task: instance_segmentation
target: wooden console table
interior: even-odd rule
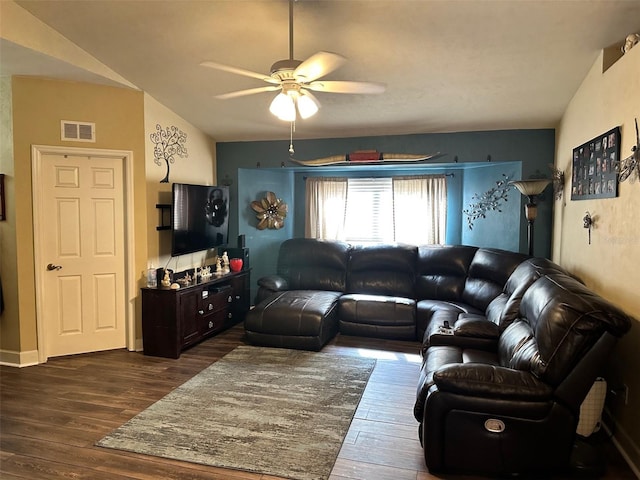
[[[142,288],[142,326],[144,354],[178,359],[183,350],[243,320],[250,307],[250,270],[244,270],[239,272],[216,276],[204,281],[178,289],[162,288]]]

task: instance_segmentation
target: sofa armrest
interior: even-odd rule
[[[500,329],[496,324],[484,318],[460,318],[455,324],[454,335],[458,336],[491,339],[498,339],[500,334]]]
[[[278,275],[270,275],[259,278],[257,282],[259,286],[275,292],[279,291],[288,290],[288,284],[287,280],[282,277]]]
[[[439,390],[458,394],[482,397],[536,401],[544,401],[550,399],[553,391],[551,387],[538,379],[530,372],[518,370],[492,365],[473,363],[466,364],[451,364],[443,366],[434,372],[433,379]]]

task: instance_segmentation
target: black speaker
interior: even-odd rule
[[[222,256],[226,250],[229,259],[236,258],[241,258],[243,261],[243,265],[242,270],[249,270],[249,248],[236,248],[218,247],[218,255]]]
[[[238,236],[237,243],[237,247],[240,248],[245,248],[245,236],[246,235],[242,234]]]

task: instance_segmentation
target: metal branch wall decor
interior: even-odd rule
[[[471,231],[475,221],[479,219],[484,219],[489,211],[496,211],[501,212],[501,206],[503,202],[507,202],[510,188],[509,184],[510,178],[508,175],[502,174],[503,179],[496,181],[496,186],[481,194],[474,194],[471,199],[477,201],[471,204],[463,212],[467,217],[468,226]]]
[[[640,135],[637,118],[635,120],[636,144],[631,147],[632,154],[624,159],[620,160],[620,162],[616,164],[616,171],[618,174],[618,178],[619,182],[623,182],[629,179],[630,183],[634,183],[640,176]]]
[[[564,190],[564,186],[565,180],[564,171],[555,168],[554,164],[549,164],[549,168],[551,169],[552,173],[552,178],[554,197],[555,200],[561,200],[563,195]]]
[[[163,161],[166,165],[166,175],[159,183],[169,183],[170,164],[174,163],[176,156],[183,158],[188,157],[187,149],[185,145],[186,143],[187,134],[175,126],[168,127],[163,130],[160,124],[156,124],[156,132],[150,135],[150,139],[154,145],[154,161],[156,165],[161,166]]]
[[[267,192],[265,197],[259,201],[255,201],[251,202],[250,207],[254,210],[259,221],[257,227],[260,231],[266,228],[273,229],[281,229],[284,225],[284,220],[286,217],[288,212],[288,208],[287,204],[277,197],[274,192]]]

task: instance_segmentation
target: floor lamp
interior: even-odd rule
[[[528,225],[528,252],[529,256],[533,256],[533,242],[534,222],[537,215],[537,206],[535,202],[536,196],[541,194],[550,182],[548,179],[534,179],[530,180],[511,181],[510,184],[517,188],[520,193],[528,198],[528,202],[525,206],[525,214]]]

